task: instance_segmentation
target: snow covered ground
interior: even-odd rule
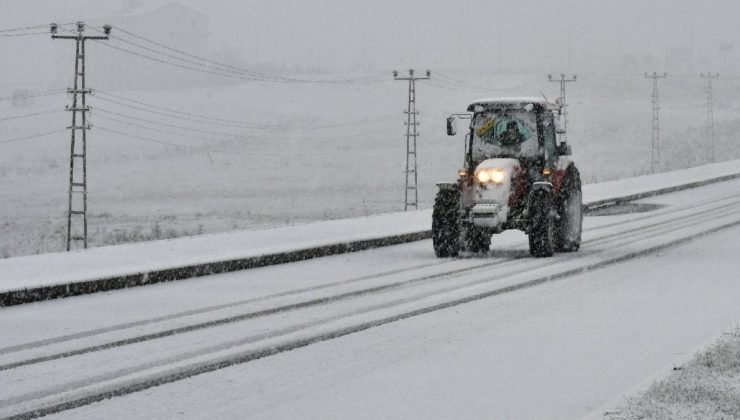
[[[431,227],[431,209],[383,214],[374,216],[303,224],[269,229],[240,231],[90,249],[11,258],[0,260],[0,292],[89,281],[203,264],[279,254],[319,247],[428,231]],[[609,202],[625,197],[634,196],[740,174],[740,159],[688,169],[585,185],[583,199],[585,204]]]
[[[332,78],[369,77],[375,83],[338,85],[256,83],[218,85],[190,89],[147,91],[110,91],[95,82],[95,60],[91,58],[91,86],[99,91],[90,99],[92,129],[89,142],[89,223],[91,246],[274,226],[392,212],[403,210],[405,157],[404,114],[408,86],[392,80],[390,72],[319,75]],[[32,98],[27,106],[11,107],[9,101],[0,101],[0,114],[14,116],[35,112],[58,111],[33,117],[0,121],[0,256],[7,257],[63,250],[66,227],[69,139],[66,130],[70,116],[61,110],[70,101],[64,94]],[[578,83],[569,86],[569,140],[586,184],[648,173],[650,165],[650,83],[641,75],[580,74]],[[449,113],[465,111],[466,105],[479,97],[545,94],[551,99],[557,96],[557,85],[548,82],[545,74],[491,74],[439,69],[431,80],[418,82],[417,98],[421,124],[418,150],[420,208],[430,208],[438,181],[453,180],[462,160],[462,135],[452,138],[445,137],[444,120]],[[663,165],[666,170],[703,164],[707,161],[704,137],[705,109],[702,78],[678,77],[666,79],[662,86],[661,130]],[[715,82],[716,159],[737,159],[740,153],[734,134],[740,127],[740,80],[730,79]],[[22,136],[60,130],[46,137],[2,143]],[[38,86],[39,90],[66,86]],[[0,95],[13,94],[9,86]],[[176,115],[166,110],[190,113]],[[175,71],[172,76],[188,79]]]
[[[526,236],[514,231],[496,237],[490,255],[437,260],[428,241],[222,275],[40,303],[4,309],[0,329],[6,340],[0,351],[0,382],[13,385],[0,401],[0,416],[42,407],[78,408],[58,413],[50,418],[296,418],[579,418],[623,405],[619,397],[647,378],[660,376],[739,322],[736,248],[740,218],[740,179],[645,200],[658,206],[647,212],[586,217],[583,250],[546,259],[527,258]]]
[[[688,362],[676,367],[670,376],[653,384],[647,391],[634,398],[629,399],[622,409],[608,411],[609,415],[602,417],[609,420],[655,420],[668,418],[678,420],[721,418],[740,418],[740,389],[737,385],[740,381],[740,328],[724,334],[717,342]]]

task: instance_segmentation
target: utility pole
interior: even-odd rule
[[[713,112],[713,98],[712,79],[720,77],[718,73],[712,74],[711,72],[706,74],[702,73],[699,75],[707,80],[706,90],[707,98],[707,121],[706,130],[707,152],[707,161],[711,163],[715,161],[714,127]]]
[[[409,69],[409,77],[398,77],[398,71],[393,71],[394,80],[406,80],[409,82],[408,93],[408,106],[405,112],[407,116],[406,127],[406,137],[407,141],[406,156],[406,172],[405,203],[404,208],[405,212],[411,205],[418,210],[418,195],[417,156],[416,152],[417,148],[417,138],[419,134],[416,129],[419,124],[417,120],[418,111],[416,109],[416,91],[415,84],[417,80],[425,80],[430,79],[431,75],[430,69],[426,71],[426,77],[421,77],[415,76],[413,69]],[[413,191],[413,197],[409,196],[409,190]]]
[[[565,74],[560,74],[560,79],[554,79],[551,74],[548,74],[548,80],[551,82],[556,82],[560,84],[560,94],[559,98],[562,109],[564,127],[563,128],[565,132],[560,135],[560,142],[567,142],[567,109],[565,100],[566,98],[566,83],[576,82],[577,78],[575,74],[570,78],[566,78]]]
[[[659,79],[664,79],[668,76],[665,72],[661,75],[658,75],[655,71],[651,76],[645,71],[645,77],[653,79],[653,83],[652,104],[653,104],[652,123],[651,162],[651,172],[654,173],[660,169],[660,150],[659,127],[659,111],[660,107],[659,105],[658,82]]]
[[[58,24],[51,23],[50,30],[52,39],[67,39],[76,41],[74,88],[67,90],[73,97],[72,106],[66,106],[67,110],[72,112],[72,124],[68,128],[71,132],[70,164],[68,198],[66,250],[70,251],[72,241],[83,242],[84,248],[88,248],[87,209],[87,176],[86,153],[87,131],[91,128],[87,120],[87,113],[90,109],[86,104],[86,94],[92,92],[85,86],[85,40],[108,40],[111,26],[104,25],[104,36],[92,36],[84,35],[85,26],[84,22],[77,22],[77,35],[58,35]],[[72,223],[73,219],[78,220],[82,219],[82,233],[77,229],[73,235]],[[77,131],[81,131],[81,145],[77,141]],[[80,117],[78,123],[78,113]]]

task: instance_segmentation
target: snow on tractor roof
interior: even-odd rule
[[[467,110],[470,112],[474,112],[476,104],[486,107],[498,108],[504,106],[520,106],[528,104],[537,104],[550,109],[558,109],[559,105],[555,103],[547,101],[542,97],[501,97],[497,98],[492,98],[480,99],[475,101],[469,105]]]

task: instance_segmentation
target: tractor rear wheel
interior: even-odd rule
[[[556,228],[556,250],[562,252],[575,252],[580,248],[581,240],[583,216],[582,205],[582,195],[581,182],[578,170],[574,167],[570,167],[567,172],[560,193],[561,199],[559,204],[560,210],[560,216]]]
[[[458,218],[458,213],[460,198],[460,192],[455,190],[440,190],[437,194],[433,208],[432,233],[433,245],[436,256],[441,258],[458,256],[460,248]]]

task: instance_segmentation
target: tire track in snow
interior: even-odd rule
[[[237,315],[166,330],[105,343],[23,360],[0,365],[0,372],[21,367],[85,354],[167,337],[190,332],[277,314],[320,305],[324,305],[352,298],[362,297],[374,293],[380,293],[417,283],[431,280],[440,281],[482,269],[486,269],[522,259],[521,257],[509,257],[499,260],[458,269],[386,284],[294,303],[263,310],[244,313]],[[607,242],[613,242],[632,237],[643,238],[652,231],[671,224],[671,231],[678,222],[687,220],[689,225],[694,224],[696,215],[692,213],[686,215],[631,229],[591,239],[583,242],[584,246]],[[537,270],[548,264],[547,260],[534,265],[528,260],[522,262],[524,270],[506,274],[507,276]],[[740,195],[733,196],[686,208],[682,208],[670,213],[685,212],[720,202],[737,199]],[[738,205],[738,202],[731,202],[712,209],[713,213]],[[667,215],[663,213],[639,218],[639,221]],[[380,276],[366,276],[353,280],[372,278]],[[403,272],[411,270],[395,270],[389,273]],[[466,285],[459,285],[454,288],[466,287]],[[579,254],[572,254],[576,259]]]
[[[79,396],[68,401],[39,408],[35,410],[20,413],[8,418],[32,418],[67,410],[86,405],[109,398],[128,394],[234,365],[259,359],[310,345],[319,342],[333,339],[405,319],[502,294],[508,293],[565,278],[592,270],[605,267],[666,249],[713,233],[740,225],[740,220],[736,219],[716,226],[706,227],[699,231],[652,245],[640,250],[629,252],[595,262],[538,277],[516,284],[483,292],[437,304],[426,306],[410,311],[342,328],[335,329],[311,336],[216,359],[198,363],[163,374],[140,378],[121,385],[111,385],[85,396]],[[737,211],[726,212],[727,216],[737,216]],[[668,228],[667,232],[674,230]],[[569,258],[564,261],[574,260]]]

